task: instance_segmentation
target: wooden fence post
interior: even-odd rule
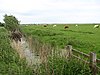
[[[67,45],[66,48],[68,55],[66,56],[71,57],[72,55],[72,46],[71,45]]]
[[[96,54],[92,52],[90,54],[90,68],[92,72],[93,75],[96,75],[97,74],[96,61]]]

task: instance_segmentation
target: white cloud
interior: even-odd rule
[[[18,20],[21,20],[21,23],[42,23],[46,22],[49,23],[54,22],[61,23],[59,22],[67,23],[71,23],[75,22],[73,23],[82,22],[88,22],[86,23],[91,22],[91,23],[94,22],[100,22],[100,1],[98,0],[74,0],[76,1],[72,0],[0,0],[0,21],[2,21],[4,13],[5,14],[9,14],[7,15],[11,14],[18,18]]]

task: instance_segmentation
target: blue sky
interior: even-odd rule
[[[5,17],[2,17],[6,14],[10,15],[14,15],[20,22],[21,20],[21,23],[100,23],[100,0],[0,0],[0,22],[3,22],[3,18]]]

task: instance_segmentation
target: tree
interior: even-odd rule
[[[5,23],[5,28],[10,31],[13,31],[17,29],[18,31],[19,29],[19,22],[16,17],[12,15],[8,16],[6,13],[4,16],[4,19],[3,19]]]
[[[11,38],[17,42],[19,41],[17,40],[21,41],[22,35],[21,31],[19,27],[19,21],[15,18],[16,17],[12,15],[8,16],[7,14],[5,14],[4,19],[3,19],[5,23],[5,28],[9,31],[10,37]]]

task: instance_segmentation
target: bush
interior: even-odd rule
[[[15,29],[19,29],[19,21],[14,17],[16,16],[10,15],[11,16],[5,15],[4,17],[5,27],[7,30],[12,31]]]

